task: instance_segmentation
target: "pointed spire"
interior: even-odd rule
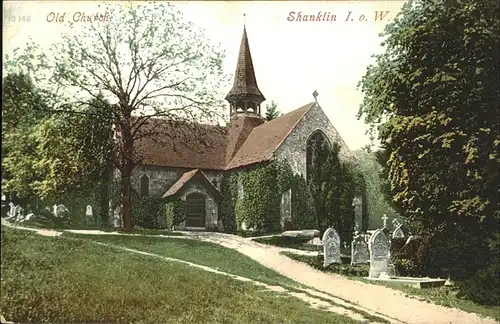
[[[260,103],[266,99],[262,94],[257,85],[253,64],[250,51],[246,29],[246,25],[244,25],[243,34],[240,46],[233,86],[226,97],[231,105],[231,115],[241,108],[245,113],[249,109],[253,109],[253,112],[260,115]]]

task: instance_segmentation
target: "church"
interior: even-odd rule
[[[273,160],[287,160],[293,172],[307,178],[315,146],[325,143],[337,142],[340,146],[340,158],[356,161],[354,154],[348,148],[322,109],[317,101],[317,91],[313,93],[314,101],[302,105],[298,108],[269,121],[262,116],[261,104],[266,100],[258,86],[251,55],[247,33],[244,26],[236,67],[233,85],[225,99],[229,102],[230,118],[222,132],[207,131],[203,140],[211,144],[195,149],[157,138],[144,138],[137,142],[135,149],[143,155],[142,163],[134,169],[132,176],[132,187],[141,196],[164,198],[175,196],[185,202],[185,221],[175,229],[188,230],[221,229],[225,225],[220,223],[219,212],[221,200],[227,199],[221,192],[221,178],[225,172],[241,172]],[[170,130],[174,132],[183,132],[182,127]],[[150,123],[162,123],[158,118]],[[115,213],[114,224],[119,218]]]

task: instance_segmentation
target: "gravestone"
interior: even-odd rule
[[[355,197],[353,200],[354,211],[355,217],[355,226],[357,226],[360,230],[362,227],[362,198],[360,197]]]
[[[87,205],[86,207],[85,218],[86,223],[92,223],[94,221],[93,216],[93,210],[91,205]]]
[[[280,224],[281,222],[281,228],[285,230],[289,229],[284,227],[288,223],[286,222],[291,222],[292,207],[291,202],[291,189],[289,189],[282,194],[281,201],[280,209],[281,219]]]
[[[62,217],[68,212],[69,212],[67,208],[63,205],[61,204],[59,205],[54,205],[54,216],[61,218]]]
[[[30,213],[26,215],[24,219],[24,221],[29,221],[34,215],[34,213]]]
[[[390,247],[388,238],[383,231],[379,229],[372,235],[369,242],[370,258],[370,264],[369,277],[374,278],[378,278],[382,274],[387,274],[388,270],[389,248]]]
[[[336,230],[332,228],[328,228],[324,233],[322,238],[324,254],[324,262],[323,267],[326,267],[331,264],[336,263],[341,263],[340,250],[340,238]]]
[[[353,239],[352,243],[351,244],[351,265],[368,263],[370,257],[369,252],[368,245],[365,239],[364,235],[356,235]]]
[[[392,238],[404,238],[405,236],[405,234],[402,228],[404,226],[401,224],[399,224],[394,231],[392,235]]]
[[[15,213],[15,207],[16,207],[14,203],[12,202],[10,202],[9,205],[10,208],[8,214],[8,219],[11,219],[15,217],[16,216]]]
[[[383,231],[387,238],[389,239],[390,237],[390,232],[388,228],[385,227],[380,230]]]

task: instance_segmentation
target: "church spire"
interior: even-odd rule
[[[237,116],[235,114],[241,113],[260,116],[261,110],[260,105],[265,99],[258,87],[257,84],[246,31],[246,25],[244,24],[243,34],[239,52],[233,86],[226,97],[226,99],[230,104],[230,113],[231,117]]]

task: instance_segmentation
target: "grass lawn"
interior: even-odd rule
[[[346,317],[311,308],[300,300],[261,290],[253,284],[241,282],[222,276],[176,263],[98,245],[88,241],[65,237],[44,237],[31,232],[7,228],[2,228],[3,253],[1,263],[1,315],[14,322],[51,323],[338,323],[358,323]]]
[[[457,308],[465,311],[470,312],[500,320],[500,306],[495,307],[491,307],[480,305],[468,300],[462,299],[457,297],[457,288],[448,286],[420,289],[402,285],[370,281],[363,278],[368,276],[369,268],[367,264],[352,266],[345,264],[332,265],[324,269],[322,268],[323,257],[307,256],[297,255],[285,252],[281,253],[296,260],[307,264],[312,267],[322,271],[340,274],[354,280],[358,280],[370,284],[376,284],[388,287],[402,291],[410,296],[428,301],[443,306]]]
[[[178,259],[203,265],[232,274],[245,277],[274,285],[299,286],[299,284],[288,278],[283,276],[272,270],[261,265],[257,262],[235,250],[224,247],[217,244],[190,239],[176,238],[148,237],[115,235],[90,235],[69,233],[65,232],[62,236],[68,236],[117,245],[159,255]]]

